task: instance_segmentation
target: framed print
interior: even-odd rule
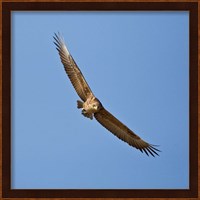
[[[193,2],[13,2],[2,2],[2,11],[2,140],[2,193],[4,198],[194,198],[198,197],[198,89],[198,3]]]

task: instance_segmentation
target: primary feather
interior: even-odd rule
[[[85,79],[80,70],[75,62],[73,58],[70,54],[64,42],[63,38],[59,35],[55,34],[55,38],[54,36],[55,41],[54,43],[57,47],[61,60],[64,66],[64,68],[72,84],[80,98],[84,101],[86,101],[87,97],[91,95],[93,95],[91,90]]]
[[[155,145],[151,145],[143,140],[126,126],[116,118],[109,112],[104,108],[103,108],[98,112],[94,114],[94,115],[97,121],[108,130],[120,139],[127,143],[131,146],[136,147],[134,148],[141,150],[139,151],[144,152],[148,155],[150,154],[153,156],[159,154],[155,151],[160,151],[153,146]]]

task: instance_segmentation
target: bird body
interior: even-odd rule
[[[82,115],[88,118],[93,119],[93,117],[104,127],[120,139],[129,144],[129,145],[138,149],[142,152],[144,152],[148,155],[152,155],[153,156],[158,155],[158,150],[155,146],[148,143],[143,140],[125,125],[116,118],[108,111],[104,107],[100,101],[95,97],[91,90],[82,73],[69,52],[65,44],[64,39],[60,35],[55,34],[55,40],[54,44],[55,44],[59,53],[61,61],[68,76],[74,88],[81,99],[77,101],[77,108],[82,110]]]
[[[102,107],[102,105],[100,101],[94,96],[91,95],[85,102],[81,102],[80,100],[77,100],[77,108],[82,108],[82,114],[86,117],[87,117],[91,119],[93,119],[93,117],[94,113],[98,112]]]

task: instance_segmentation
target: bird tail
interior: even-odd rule
[[[77,100],[77,107],[78,109],[83,108],[83,102],[82,102],[79,100]]]

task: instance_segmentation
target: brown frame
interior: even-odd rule
[[[2,165],[2,196],[5,198],[83,198],[144,198],[194,198],[198,197],[198,3],[196,2],[45,2],[2,2],[2,11],[3,15],[2,24],[2,86]],[[190,146],[189,150],[190,154],[190,161],[189,181],[190,189],[169,190],[159,189],[148,190],[130,189],[113,190],[97,189],[93,190],[87,189],[82,190],[78,189],[58,189],[52,190],[46,189],[42,190],[32,189],[11,189],[11,41],[10,37],[11,33],[11,11],[18,11],[16,10],[24,11],[22,10],[31,11],[35,10],[46,11],[62,11],[73,10],[78,11],[82,10],[93,11],[117,11],[121,10],[125,11],[138,10],[149,11],[153,10],[166,11],[190,11],[190,28],[190,39],[189,37],[190,45],[190,62],[189,60],[190,67],[189,71],[190,77],[189,81],[190,97],[190,112],[189,116],[190,130]]]

